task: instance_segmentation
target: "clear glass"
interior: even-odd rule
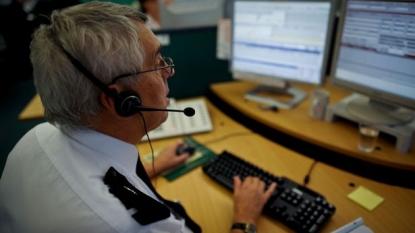
[[[358,147],[361,151],[369,153],[373,151],[376,147],[376,144],[379,133],[379,131],[376,127],[376,126],[368,124],[361,124],[363,123],[359,124],[359,138]]]

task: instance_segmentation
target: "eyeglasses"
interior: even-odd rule
[[[165,70],[170,74],[174,74],[175,70],[174,69],[174,65],[173,60],[169,57],[162,57],[162,59],[160,61],[159,67],[152,69],[144,71],[137,72],[135,73],[123,74],[116,77],[112,80],[110,84],[113,84],[120,79],[123,78],[131,76],[140,74],[145,73],[161,70]]]

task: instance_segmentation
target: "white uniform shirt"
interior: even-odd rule
[[[18,143],[9,155],[0,183],[0,232],[72,232],[138,232],[147,233],[180,232],[185,231],[184,222],[175,219],[172,215],[167,219],[148,225],[141,225],[135,221],[120,200],[110,193],[102,180],[110,165],[127,178],[127,180],[139,190],[157,200],[157,198],[141,179],[137,177],[135,170],[138,157],[138,152],[136,146],[94,131],[84,131],[65,134],[49,123],[44,123],[37,126],[26,134]]]

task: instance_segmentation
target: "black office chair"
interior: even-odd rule
[[[20,81],[30,79],[32,76],[32,66],[29,57],[30,51],[29,46],[33,29],[30,22],[27,19],[27,13],[24,11],[22,5],[13,0],[12,3],[8,5],[4,5],[0,6],[0,33],[1,37],[0,60],[0,100],[5,99],[14,85]]]

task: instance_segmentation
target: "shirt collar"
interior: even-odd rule
[[[81,144],[92,149],[114,161],[124,168],[131,172],[135,173],[136,165],[138,158],[138,151],[136,145],[125,142],[118,139],[96,131],[90,130],[79,130],[66,133],[69,137]]]

